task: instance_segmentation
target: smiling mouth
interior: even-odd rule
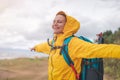
[[[57,27],[53,29],[57,30],[60,29],[58,28],[60,27]]]

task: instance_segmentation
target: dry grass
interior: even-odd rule
[[[48,78],[48,72],[47,74],[48,68],[48,59],[46,58],[40,58],[42,59],[37,58],[33,59],[27,58],[21,58],[17,59],[5,60],[0,60],[0,80],[47,80]],[[104,80],[114,80],[107,75],[104,75]]]
[[[0,63],[0,80],[47,80],[47,75],[48,77],[47,72],[48,70],[47,69],[48,65],[47,58],[38,59],[20,58],[22,59],[18,58],[20,59],[6,60],[1,60]]]

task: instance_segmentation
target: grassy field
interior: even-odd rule
[[[42,59],[37,58],[33,59],[29,58],[18,58],[18,59],[2,60],[0,60],[0,80],[48,80],[48,75],[47,70],[48,72],[48,59],[46,58],[40,58]],[[113,79],[109,77],[109,76],[105,74],[105,76],[104,80],[113,80]]]
[[[47,80],[48,78],[47,71],[48,71],[47,69],[48,65],[47,60],[48,62],[47,58],[37,59],[39,58],[34,59],[26,58],[20,58],[18,59],[4,60],[0,60],[0,80]]]

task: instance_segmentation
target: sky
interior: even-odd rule
[[[28,49],[34,46],[35,45],[48,40],[46,39],[48,38],[52,38],[53,34],[51,26],[56,13],[59,11],[63,11],[67,13],[69,15],[75,18],[79,21],[81,25],[80,29],[76,35],[81,35],[85,36],[90,39],[93,40],[96,38],[96,34],[108,30],[112,30],[113,32],[119,28],[120,26],[120,0],[0,0],[0,48],[4,48],[21,49]]]

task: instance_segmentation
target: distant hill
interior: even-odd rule
[[[35,52],[28,50],[30,49],[27,50],[23,49],[19,49],[5,48],[0,48],[0,59],[6,59],[19,58],[23,57],[32,58],[37,56],[38,57],[47,57],[47,55],[45,54]]]

